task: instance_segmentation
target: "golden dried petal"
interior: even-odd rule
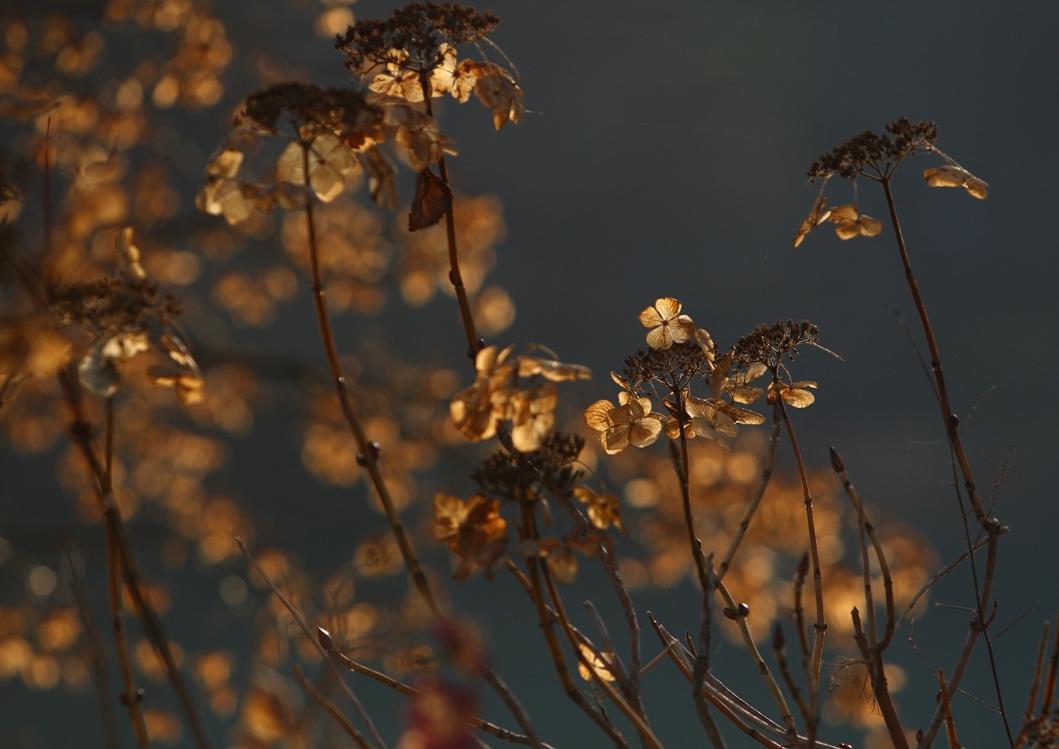
[[[630,429],[628,435],[628,442],[639,448],[642,448],[654,443],[657,439],[661,431],[662,425],[659,419],[651,417],[646,417],[635,422]]]
[[[860,235],[867,237],[871,237],[878,236],[881,232],[883,228],[881,222],[867,215],[862,214],[858,222]]]
[[[739,386],[731,389],[732,400],[738,403],[745,404],[752,404],[764,395],[764,389],[751,386]]]
[[[305,180],[303,147],[298,142],[291,142],[283,150],[277,160],[276,165],[277,179],[293,184],[300,185],[304,184]]]
[[[654,349],[664,350],[672,347],[673,343],[673,339],[671,335],[669,326],[663,323],[658,326],[647,333],[646,340],[649,346]]]
[[[669,297],[660,298],[655,300],[654,308],[663,321],[671,320],[677,317],[681,311],[682,305],[677,299]]]
[[[584,412],[584,417],[587,425],[591,428],[597,431],[604,432],[612,426],[611,413],[615,408],[614,404],[607,400],[602,399],[593,403],[586,408]]]
[[[621,452],[629,445],[630,427],[626,424],[620,424],[609,428],[601,434],[601,443],[604,449],[607,454],[615,454]]]
[[[850,203],[834,207],[831,212],[829,218],[831,222],[836,224],[853,223],[859,218],[859,212],[854,204]]]
[[[754,411],[733,406],[728,408],[726,412],[733,420],[736,424],[757,425],[763,424],[766,420],[764,416]]]
[[[796,408],[806,408],[815,402],[815,397],[812,392],[806,389],[783,387],[780,392],[781,397],[783,398],[784,402]]]

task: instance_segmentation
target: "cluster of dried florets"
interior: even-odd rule
[[[109,397],[116,392],[121,381],[118,365],[155,348],[169,358],[170,366],[152,367],[148,374],[156,384],[172,387],[182,402],[193,403],[201,400],[202,379],[197,364],[172,326],[181,309],[175,297],[149,278],[140,263],[140,252],[134,242],[132,228],[125,228],[117,235],[117,249],[125,267],[119,274],[57,287],[48,292],[48,308],[56,323],[66,329],[71,338],[82,342],[86,351],[79,360],[78,373],[83,387],[98,396]]]
[[[558,581],[568,584],[575,579],[579,568],[578,556],[594,557],[608,542],[604,532],[611,526],[624,530],[617,498],[580,484],[585,472],[576,465],[585,442],[578,436],[555,431],[543,439],[537,449],[523,453],[502,435],[503,447],[487,457],[472,475],[480,490],[466,500],[444,494],[437,494],[434,501],[434,533],[436,539],[446,543],[457,558],[454,576],[461,579],[481,568],[490,574],[509,554],[543,559]],[[549,527],[556,524],[548,505],[550,501],[556,502],[574,522],[564,531],[556,530],[554,534],[529,533],[525,522],[520,523],[523,538],[512,546],[508,533],[508,523],[501,513],[502,506],[520,507],[532,515],[541,509]]]
[[[754,403],[766,393],[752,383],[769,373],[773,376],[769,388],[769,401],[778,396],[790,404],[801,407],[813,402],[803,396],[806,389],[817,385],[809,382],[783,382],[782,358],[792,355],[798,346],[815,343],[817,328],[809,323],[788,322],[759,328],[739,341],[733,349],[719,356],[711,336],[681,312],[681,305],[675,298],[661,298],[640,313],[640,322],[649,329],[647,340],[650,348],[627,357],[621,374],[612,373],[612,380],[621,388],[617,403],[599,399],[584,411],[586,423],[600,434],[601,447],[610,455],[620,452],[629,446],[645,447],[654,443],[662,433],[674,440],[683,432],[686,438],[703,437],[728,447],[738,434],[738,426],[763,424],[764,416],[743,406]],[[653,412],[651,396],[661,397],[667,414]],[[691,388],[697,378],[703,386],[703,396],[692,395]]]
[[[888,124],[883,135],[866,130],[823,155],[809,167],[808,175],[813,179],[823,179],[835,174],[847,179],[855,179],[866,172],[870,175],[882,174],[918,150],[932,147],[937,138],[937,129],[935,123],[929,121],[913,122],[906,118],[901,118]]]
[[[384,97],[383,104],[394,99],[409,102],[420,102],[448,94],[461,103],[467,101],[473,93],[492,113],[494,125],[498,131],[507,123],[519,123],[524,113],[524,95],[512,72],[493,62],[457,58],[458,45],[483,41],[500,21],[495,15],[454,3],[436,4],[427,2],[413,4],[397,10],[389,18],[378,20],[363,20],[351,26],[336,39],[336,47],[345,54],[348,68],[369,82],[370,90]]]
[[[553,428],[555,421],[554,412],[558,401],[556,382],[589,379],[592,373],[586,367],[531,355],[515,355],[513,346],[501,349],[495,346],[487,346],[479,351],[475,358],[476,382],[452,396],[450,407],[453,423],[465,437],[473,441],[480,441],[495,436],[501,424],[511,424],[511,441],[515,449],[526,452],[538,449],[542,440]]]
[[[809,213],[799,226],[793,241],[797,248],[814,228],[828,221],[832,223],[839,238],[845,240],[860,236],[873,237],[882,233],[882,223],[860,212],[857,201],[830,207],[824,194],[828,181],[837,176],[855,183],[861,176],[879,182],[888,182],[904,160],[920,151],[933,154],[944,160],[944,165],[926,169],[922,176],[930,187],[961,187],[975,198],[984,199],[988,196],[988,184],[968,171],[936,146],[937,128],[932,121],[913,122],[904,117],[887,125],[884,134],[865,131],[833,149],[813,163],[808,172],[810,179],[822,183]]]

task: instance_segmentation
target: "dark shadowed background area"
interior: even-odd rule
[[[507,232],[492,279],[511,291],[519,313],[504,342],[541,342],[598,373],[594,382],[563,392],[575,404],[613,395],[604,374],[643,341],[634,315],[657,296],[677,296],[719,342],[728,342],[758,323],[787,317],[812,319],[841,361],[808,353],[821,388],[816,406],[801,419],[801,440],[809,463],[826,466],[828,444],[839,446],[861,490],[889,514],[917,525],[947,560],[962,550],[946,450],[930,388],[900,320],[920,339],[889,226],[879,238],[843,242],[821,229],[795,251],[789,241],[815,195],[804,174],[815,157],[862,129],[878,129],[899,115],[938,121],[941,148],[991,184],[989,200],[977,202],[958,190],[928,190],[918,175],[927,162],[908,164],[895,187],[909,246],[930,309],[980,484],[988,488],[1008,465],[996,512],[1012,530],[1003,540],[997,584],[1002,623],[1031,612],[995,643],[1012,713],[1021,711],[1040,622],[1059,604],[1059,566],[1056,562],[1055,401],[1059,210],[1055,31],[1059,13],[1052,3],[931,2],[835,3],[677,1],[659,3],[494,1],[483,4],[504,19],[493,37],[518,66],[528,108],[524,122],[497,135],[478,106],[446,106],[439,116],[461,151],[451,165],[455,187],[469,194],[493,193],[503,201]],[[234,444],[226,469],[213,479],[251,511],[261,542],[280,542],[322,576],[348,560],[354,537],[383,528],[359,483],[355,495],[306,478],[288,419],[281,410],[262,413],[251,436]],[[556,686],[529,607],[508,582],[476,579],[453,588],[453,595],[491,631],[492,656],[557,747],[603,745]],[[232,106],[255,85],[239,50],[259,49],[320,84],[339,84],[348,79],[336,51],[312,32],[313,9],[285,2],[217,2],[237,55],[226,77],[226,103]],[[71,538],[91,556],[101,550],[99,533],[76,524],[67,498],[48,474],[50,462],[0,451],[0,534],[15,548],[54,566]],[[54,692],[29,693],[17,682],[0,683],[0,746],[29,747],[95,746],[95,706],[91,697],[67,698],[60,713]],[[380,332],[407,358],[464,367],[464,345],[451,300],[440,296],[426,308],[410,310],[393,301],[383,320],[342,319],[337,332],[341,348]],[[894,652],[918,686],[898,695],[909,725],[925,725],[934,706],[931,668],[951,667],[970,614],[933,608],[916,628],[918,655],[900,632]],[[234,619],[203,615],[217,606],[216,577],[204,575],[178,591],[168,622],[176,640],[241,650],[254,607]],[[648,705],[662,738],[670,747],[705,746],[686,685],[666,666],[648,677]],[[301,296],[267,332],[239,332],[240,340],[323,366],[307,296]],[[698,606],[690,583],[637,596],[638,608],[653,610],[677,632],[697,628]],[[199,161],[187,164],[189,196],[207,155],[225,131],[229,105],[187,118],[182,129]],[[961,731],[974,747],[1002,746],[1001,723],[989,706],[960,697]],[[751,695],[758,688],[746,653],[722,643],[713,664]],[[359,690],[384,727],[401,720],[400,703],[370,683]],[[964,686],[976,698],[995,700],[981,651]],[[933,599],[970,606],[970,581],[964,571]],[[363,0],[352,8],[359,17],[385,15],[393,4]],[[885,217],[880,196],[867,189],[860,197],[864,211]],[[152,543],[149,527],[133,534],[146,550]],[[570,600],[602,583],[587,577]],[[11,588],[16,572],[0,567]],[[487,699],[490,715],[504,714]]]

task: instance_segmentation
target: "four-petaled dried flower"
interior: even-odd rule
[[[978,199],[985,199],[988,195],[988,184],[962,167],[954,164],[950,164],[941,167],[925,169],[922,176],[930,187],[962,187],[971,195]]]
[[[435,495],[433,503],[433,528],[435,540],[447,543],[448,548],[460,559],[452,576],[459,579],[467,576],[480,566],[489,564],[502,549],[502,542],[506,537],[507,523],[499,513],[499,502],[477,493],[467,500],[439,493]]]
[[[642,448],[654,443],[662,430],[662,423],[658,414],[652,413],[650,399],[646,397],[635,397],[624,391],[619,394],[619,406],[605,400],[597,401],[586,408],[584,415],[587,425],[600,432],[601,443],[606,453],[611,454],[619,453],[629,445]]]
[[[645,308],[639,315],[639,320],[644,327],[650,329],[646,336],[647,344],[654,349],[667,350],[675,343],[683,343],[695,336],[696,329],[692,320],[688,315],[680,314],[682,306],[678,300],[670,297],[656,299],[654,304]]]
[[[880,235],[882,228],[882,223],[866,214],[860,214],[855,204],[843,204],[830,210],[829,219],[835,226],[836,235],[843,240],[848,240],[858,236],[872,237]]]

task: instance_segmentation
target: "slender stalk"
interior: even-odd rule
[[[102,724],[104,744],[108,749],[118,749],[119,745],[115,715],[113,709],[113,699],[110,687],[106,653],[103,640],[97,626],[89,597],[85,589],[83,580],[71,555],[67,553],[67,565],[71,579],[71,584],[83,628],[87,635],[90,648],[89,660],[95,682]]]
[[[392,499],[379,465],[381,449],[378,444],[370,441],[358,416],[340,363],[326,300],[326,294],[321,275],[314,217],[314,198],[307,189],[305,211],[309,249],[313,299],[321,339],[336,393],[344,418],[354,439],[358,452],[358,459],[367,472],[381,504],[406,568],[415,588],[436,618],[442,618],[446,615],[435,595],[402,520]],[[484,662],[481,666],[483,676],[509,709],[525,733],[539,743],[527,713],[501,678]],[[309,144],[302,143],[304,171],[308,174]]]
[[[710,594],[709,580],[704,557],[695,529],[694,519],[691,507],[690,482],[690,467],[685,427],[687,423],[686,418],[684,396],[679,387],[674,387],[672,391],[676,407],[679,437],[679,459],[671,449],[671,454],[680,485],[684,518],[690,551],[697,573],[700,588],[705,596]]]
[[[938,582],[946,575],[955,569],[972,554],[964,552],[954,560],[940,569],[930,577],[912,597],[898,621],[902,626],[909,621],[911,613],[922,597]],[[989,538],[987,537],[979,540],[972,548],[971,552],[976,552],[990,543]]]
[[[745,645],[753,660],[756,668],[763,681],[770,692],[780,712],[780,717],[783,724],[790,736],[797,736],[797,730],[792,713],[782,691],[767,664],[760,653],[750,629],[747,616],[740,613],[739,606],[724,583],[716,580],[716,588],[722,597],[726,606],[732,613]]]
[[[338,663],[351,671],[368,677],[406,696],[415,696],[420,693],[418,689],[386,674],[350,658],[336,649],[331,649],[328,654]],[[527,736],[522,735],[476,716],[471,716],[467,723],[475,728],[507,742],[519,745],[534,746],[534,741]],[[542,741],[539,745],[546,749],[555,749]]]
[[[1046,714],[1051,711],[1056,688],[1057,676],[1057,672],[1059,672],[1059,615],[1055,619],[1055,636],[1049,661],[1048,673],[1045,682],[1041,705],[1041,715]]]
[[[559,640],[554,631],[554,624],[557,617],[546,605],[538,592],[540,588],[540,565],[538,559],[530,558],[526,560],[530,577],[526,577],[514,562],[509,561],[508,569],[527,593],[537,611],[539,625],[558,678],[569,699],[596,724],[605,735],[620,749],[629,749],[629,745],[624,737],[602,712],[591,705],[573,680],[566,662]]]
[[[293,669],[294,676],[302,687],[317,704],[332,717],[334,721],[338,724],[360,749],[371,749],[371,746],[360,732],[353,726],[332,701],[327,698],[312,682],[296,664]]]
[[[950,701],[958,688],[975,647],[978,637],[988,625],[990,621],[980,618],[977,613],[972,619],[963,645],[953,668],[950,673],[949,686],[946,698]],[[935,711],[928,729],[923,734],[917,744],[917,749],[929,749],[939,730],[944,718],[943,707],[939,704]],[[985,582],[990,583],[993,577],[996,565],[997,547],[994,536],[993,541],[987,547]],[[988,594],[989,590],[987,585],[982,595]]]
[[[913,299],[929,351],[931,372],[947,438],[954,461],[958,465],[973,513],[983,529],[991,539],[991,545],[995,547],[999,523],[986,514],[959,431],[959,420],[951,405],[938,344],[917,279],[913,270],[909,254],[897,212],[891,186],[892,171],[880,179],[908,287]],[[988,656],[1000,713],[1009,745],[1014,745],[1014,739],[1007,717],[991,643],[983,625],[983,635],[987,646]],[[990,599],[986,592],[978,595],[978,581],[975,573],[975,583],[979,623],[983,622]],[[982,587],[988,589],[992,582],[990,578],[984,582]],[[972,572],[974,572],[974,560],[971,556]],[[972,548],[968,537],[968,551]]]
[[[482,345],[474,321],[468,294],[463,281],[459,263],[455,225],[453,192],[445,159],[443,155],[438,162],[441,180],[446,184],[445,209],[446,235],[450,267],[449,279],[455,293],[468,346],[468,355],[473,362]],[[426,114],[433,117],[431,90],[428,76],[424,74],[420,79],[424,100]]]
[[[883,661],[879,650],[871,646],[865,634],[858,609],[854,607],[851,612],[855,641],[865,660],[875,699],[883,716],[887,731],[895,749],[908,749],[908,742],[894,703],[890,694]]]
[[[116,566],[120,568],[144,629],[165,666],[168,679],[177,695],[198,749],[209,749],[209,743],[186,684],[175,662],[159,618],[153,607],[143,594],[137,567],[121,516],[114,500],[109,473],[96,454],[92,436],[92,425],[85,419],[79,382],[65,369],[60,369],[57,376],[70,416],[69,435],[75,447],[81,454],[89,470],[89,480],[94,486],[98,503],[106,525],[109,549],[116,552]],[[45,245],[46,253],[50,252],[53,231],[50,156],[50,130],[51,122],[49,117],[45,140],[43,190]],[[29,274],[20,270],[19,277],[35,306],[41,309],[44,305],[43,293]],[[17,269],[22,266],[9,256]]]
[[[809,542],[809,555],[812,567],[816,617],[808,673],[810,690],[809,699],[813,720],[809,728],[810,737],[814,738],[818,722],[820,706],[820,681],[824,640],[827,628],[825,613],[821,569],[813,506],[813,500],[808,482],[805,465],[793,425],[781,398],[777,396],[776,402],[787,431],[798,469],[804,496]]]
[[[1016,749],[1022,746],[1027,739],[1026,729],[1034,718],[1038,694],[1047,650],[1049,629],[1049,624],[1045,621],[1043,628],[1039,645],[1035,666],[1021,728],[1015,744]]]
[[[571,624],[551,573],[546,565],[541,567],[541,575],[551,599],[561,627],[567,635],[580,663],[586,668],[595,684],[615,705],[625,718],[631,722],[636,729],[645,747],[652,749],[662,749],[662,745],[644,719],[614,688],[609,682],[602,678],[579,646],[587,639],[578,636]],[[601,654],[593,649],[593,653],[596,658],[601,658]]]
[[[938,670],[939,692],[939,700],[943,709],[949,749],[962,749],[957,736],[954,719],[951,711],[951,707],[947,693],[947,689],[943,670]]]
[[[930,364],[946,434],[959,464],[974,514],[981,524],[985,524],[987,519],[966,454],[960,437],[958,419],[952,408],[944,375],[939,347],[918,282],[912,267],[909,254],[897,213],[891,186],[891,177],[887,176],[880,180],[887,204],[890,219],[905,274],[906,282],[913,299],[930,354]]]
[[[386,744],[359,699],[343,678],[338,668],[329,656],[327,651],[309,626],[303,614],[279,588],[252,556],[241,538],[236,537],[236,541],[248,562],[255,572],[264,582],[290,614],[305,636],[313,645],[322,659],[328,663],[336,680],[371,735],[375,746],[384,749]],[[371,749],[366,746],[361,749]]]
[[[779,668],[782,677],[788,690],[795,702],[804,721],[808,724],[811,720],[811,716],[797,684],[794,679],[790,670],[786,656],[786,645],[781,624],[777,622],[775,627],[773,639],[773,649]]]
[[[196,745],[200,749],[208,749],[209,743],[187,685],[177,665],[160,619],[153,606],[143,592],[143,586],[136,562],[105,466],[107,458],[101,462],[93,447],[92,428],[84,414],[80,387],[76,379],[65,370],[59,370],[58,379],[71,417],[70,436],[89,468],[90,480],[94,483],[97,497],[107,530],[108,546],[115,554],[116,567],[120,572],[146,634],[164,664],[169,682],[176,693]]]
[[[862,499],[849,478],[842,458],[832,446],[830,452],[832,465],[857,515],[861,537],[862,561],[865,583],[869,641],[880,653],[887,648],[895,633],[896,625],[896,618],[892,577],[884,548],[873,525],[867,517]],[[867,549],[864,539],[865,534],[870,541],[878,563],[883,581],[886,617],[886,627],[882,640],[877,640],[874,601],[871,596],[870,577],[867,555]]]
[[[140,704],[144,693],[136,685],[128,649],[124,626],[121,597],[120,556],[112,529],[107,525],[107,560],[109,599],[112,632],[123,690],[120,696],[120,701],[127,711],[138,746],[144,749],[150,744]]]
[[[716,576],[718,580],[722,580],[728,571],[762,500],[770,482],[774,469],[776,452],[780,434],[781,420],[778,408],[774,404],[772,426],[767,453],[758,486],[740,522],[735,535],[718,568]]]

